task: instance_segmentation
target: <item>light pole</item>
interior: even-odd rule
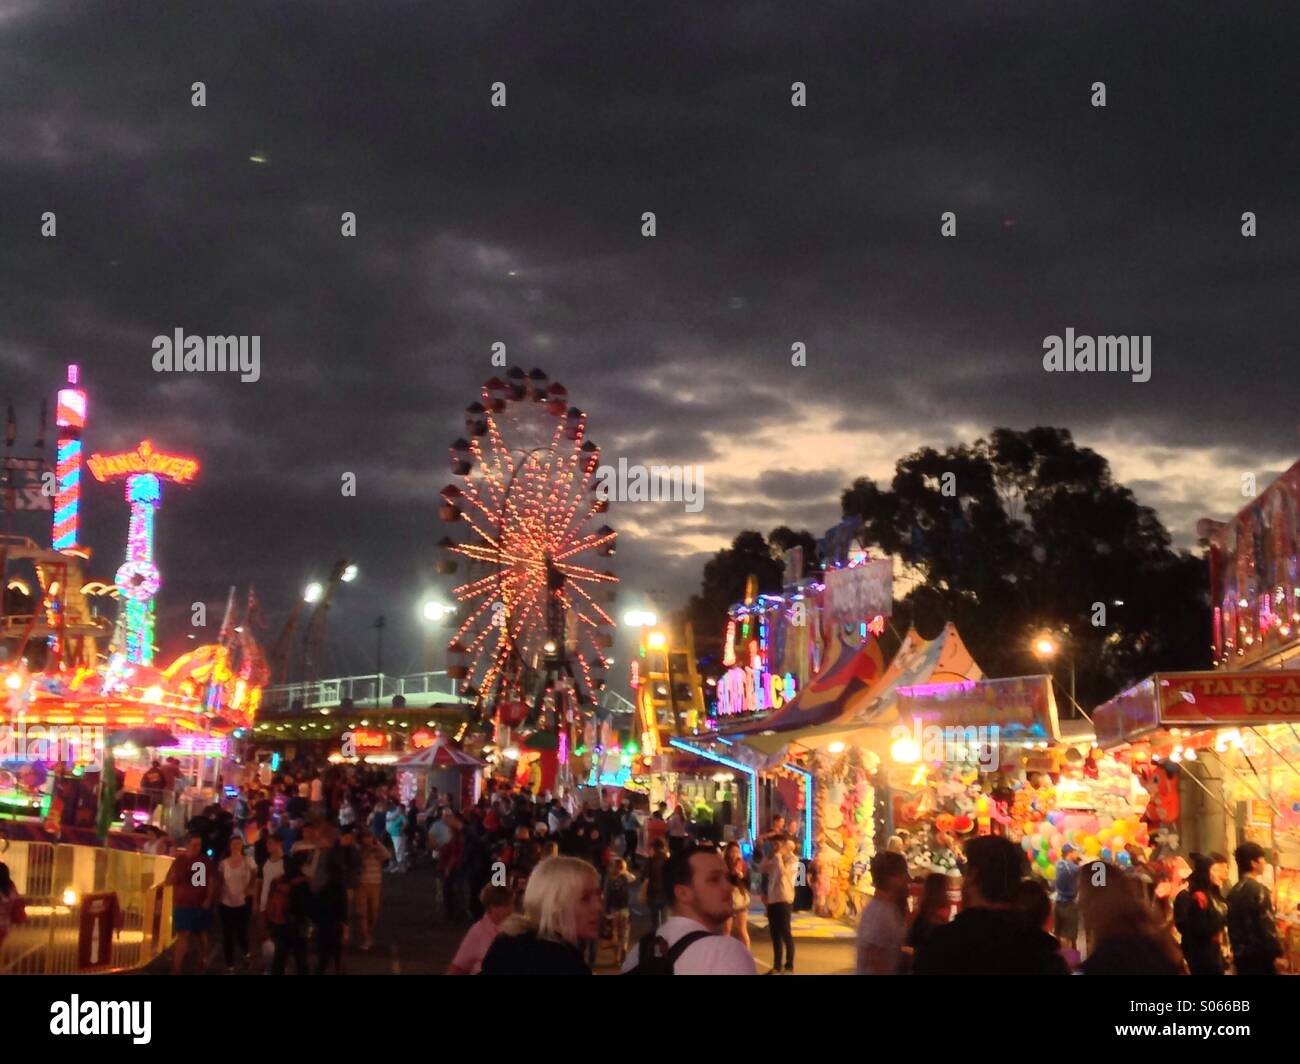
[[[374,624],[377,634],[376,668],[375,708],[378,709],[382,685],[382,641],[386,620],[385,616],[380,615]]]
[[[1061,650],[1060,642],[1051,632],[1045,631],[1035,636],[1032,643],[1032,651],[1039,660],[1047,662],[1053,661]],[[1074,657],[1067,653],[1066,658],[1068,662],[1070,671],[1070,705],[1069,710],[1071,718],[1077,716],[1077,707]]]

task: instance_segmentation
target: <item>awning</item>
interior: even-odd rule
[[[1300,724],[1300,671],[1287,669],[1238,671],[1205,671],[1156,674],[1098,707],[1093,714],[1099,746],[1106,748],[1133,741],[1160,728],[1180,727],[1194,730],[1224,726],[1228,727],[1257,726],[1278,723]]]
[[[1047,675],[918,684],[898,687],[898,714],[903,721],[917,719],[925,725],[956,729],[995,727],[1003,740],[1056,741],[1059,737],[1059,727],[1051,677]]]
[[[899,721],[897,688],[917,684],[939,683],[978,679],[984,676],[954,626],[950,622],[935,640],[924,640],[912,629],[907,633],[896,655],[874,684],[866,687],[846,686],[842,697],[835,701],[840,713],[827,723],[801,730],[746,736],[745,743],[767,754],[773,754],[789,743],[819,750],[867,727],[887,727]]]

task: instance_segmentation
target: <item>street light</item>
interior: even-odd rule
[[[647,637],[647,646],[651,649],[659,650],[665,648],[667,641],[667,636],[661,631],[652,631]]]
[[[1051,632],[1043,632],[1034,638],[1032,645],[1033,654],[1042,661],[1049,661],[1055,658],[1062,648]],[[1067,655],[1070,672],[1070,704],[1069,711],[1072,718],[1078,714],[1076,695],[1075,666],[1073,655]]]
[[[358,574],[358,567],[354,564],[349,564],[345,569],[341,577],[342,581],[349,583],[354,581]]]
[[[313,604],[317,602],[321,599],[324,590],[322,584],[318,582],[313,582],[304,589],[303,596],[304,603]]]
[[[629,610],[624,614],[623,621],[624,625],[631,628],[652,627],[657,623],[657,615],[651,611],[639,610]]]
[[[455,605],[448,605],[432,599],[423,603],[422,614],[424,620],[436,623],[452,615],[457,611]]]

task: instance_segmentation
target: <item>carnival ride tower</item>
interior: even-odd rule
[[[154,600],[161,585],[161,576],[154,562],[154,515],[161,503],[161,483],[164,478],[177,483],[190,483],[198,470],[198,461],[156,452],[149,440],[140,443],[135,452],[106,456],[94,455],[87,461],[91,471],[102,483],[125,475],[125,498],[131,508],[125,561],[116,573],[115,583],[123,598],[124,605],[119,621],[122,642],[120,648],[128,662],[147,665],[152,663],[154,646]]]

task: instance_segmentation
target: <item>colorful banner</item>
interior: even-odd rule
[[[1214,643],[1220,662],[1238,669],[1300,639],[1300,462],[1296,463],[1239,513],[1212,533],[1210,553]]]
[[[898,715],[902,720],[917,719],[928,725],[963,728],[997,726],[1002,737],[1009,739],[1021,738],[1056,739],[1059,735],[1057,712],[1049,675],[1012,678],[972,680],[953,683],[923,684],[897,687]]]
[[[836,624],[855,624],[868,621],[877,616],[889,616],[892,612],[892,559],[886,558],[866,562],[847,568],[828,570],[825,575],[826,585],[826,607],[831,621]]]
[[[1250,672],[1201,672],[1170,674],[1157,677],[1161,723],[1167,726],[1184,727],[1227,725],[1259,725],[1283,722],[1300,723],[1300,672],[1288,669]]]

